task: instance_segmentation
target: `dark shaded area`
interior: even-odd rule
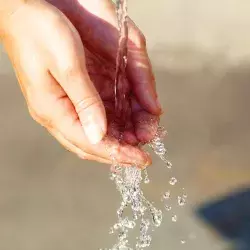
[[[220,199],[204,205],[198,209],[198,215],[204,220],[212,226],[218,232],[224,237],[229,240],[230,240],[235,244],[234,249],[237,250],[250,250],[250,188],[245,188],[232,193],[227,196]]]

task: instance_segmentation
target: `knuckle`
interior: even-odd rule
[[[68,63],[72,60],[68,60],[68,62],[64,63],[63,62],[60,66],[60,70],[61,69],[66,79],[66,81],[79,81],[80,78],[79,69],[75,63],[73,64],[74,63],[70,63],[72,64]]]
[[[101,100],[98,93],[93,96],[90,96],[83,99],[79,101],[75,104],[75,109],[77,114],[79,114],[93,107],[97,106],[101,106]]]

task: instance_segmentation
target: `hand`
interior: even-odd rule
[[[66,14],[68,18],[50,4],[43,1],[29,1],[11,15],[5,25],[3,41],[14,67],[32,117],[41,124],[68,149],[84,159],[94,160],[109,164],[112,162],[110,150],[117,161],[124,165],[136,164],[142,166],[149,164],[150,160],[149,156],[135,145],[149,140],[154,136],[160,111],[158,106],[148,59],[145,52],[145,46],[140,34],[131,23],[131,36],[135,38],[130,41],[130,48],[128,70],[128,81],[125,75],[123,80],[127,87],[127,91],[132,97],[131,106],[131,118],[128,122],[129,125],[123,135],[125,144],[113,138],[118,135],[118,127],[114,120],[114,89],[113,85],[117,36],[117,30],[109,24],[111,19],[115,22],[115,12],[111,2],[89,1],[76,2],[68,5],[66,0],[58,1],[58,7]],[[97,12],[102,14],[98,17],[93,15]],[[101,141],[108,131],[109,136]],[[103,26],[98,24],[104,24],[106,29],[102,30]],[[151,125],[146,125],[149,120]]]

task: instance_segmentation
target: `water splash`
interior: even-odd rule
[[[172,168],[172,163],[168,160],[167,155],[167,151],[164,144],[163,140],[165,137],[167,133],[163,126],[159,126],[155,138],[148,144],[151,149],[152,147],[153,152],[158,156],[159,156],[162,161],[163,161],[165,166],[170,169]]]
[[[162,224],[163,214],[160,209],[155,208],[151,202],[147,200],[141,188],[142,183],[149,183],[149,178],[147,170],[141,170],[135,166],[124,168],[118,165],[113,157],[114,161],[111,170],[110,179],[114,181],[117,189],[121,195],[122,200],[120,206],[117,211],[118,220],[110,230],[110,233],[118,235],[116,244],[109,250],[141,250],[150,246],[152,239],[152,232]],[[163,127],[159,127],[157,134],[154,140],[151,141],[148,146],[154,150],[155,154],[159,156],[167,167],[172,166],[166,155],[166,150],[163,143],[163,139],[166,133]],[[131,247],[128,240],[129,234],[130,231],[135,229],[139,225],[140,233],[136,240],[135,248]],[[186,204],[187,194],[182,194],[177,197],[178,205],[183,206]],[[170,190],[167,190],[162,196],[161,200],[165,202],[169,201],[172,196]],[[177,183],[177,179],[173,176],[168,183],[173,186]],[[172,210],[172,207],[168,204],[164,204],[164,208],[168,212]],[[178,217],[176,214],[171,217],[172,222],[177,222]],[[125,215],[125,210],[133,213],[132,214],[131,218]]]
[[[169,184],[173,186],[177,183],[177,179],[174,177],[172,177],[169,182]]]
[[[164,193],[163,198],[164,199],[166,200],[169,199],[171,194],[170,191],[168,191]]]
[[[178,204],[179,206],[183,206],[187,203],[186,202],[187,195],[185,194],[181,196],[178,196]]]
[[[150,181],[147,170],[145,168],[144,172],[145,176],[144,179],[144,183],[147,184],[150,182]]]
[[[172,222],[177,222],[177,218],[178,219],[177,215],[173,215],[172,218]]]
[[[112,248],[112,250],[125,249],[131,249],[128,243],[128,233],[129,229],[134,229],[136,226],[136,222],[140,220],[140,235],[138,238],[136,245],[136,249],[141,249],[145,248],[149,246],[151,242],[151,233],[154,228],[160,226],[162,221],[162,211],[154,207],[153,204],[146,199],[140,186],[143,179],[142,176],[142,172],[139,168],[135,167],[122,168],[118,165],[112,168],[116,170],[111,173],[111,178],[115,183],[117,189],[121,195],[122,201],[120,206],[117,211],[118,221],[112,228],[112,233],[118,232],[118,239],[116,244]],[[125,209],[130,209],[133,215],[132,220],[124,216]]]
[[[140,231],[141,235],[140,235],[139,239],[136,244],[136,249],[140,249],[145,248],[149,246],[150,246],[152,238],[148,233],[150,225],[150,221],[148,220],[142,219],[140,226]]]
[[[171,211],[172,207],[168,205],[165,205],[165,208],[167,211]]]

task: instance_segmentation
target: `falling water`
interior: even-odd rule
[[[122,199],[120,206],[117,211],[117,222],[110,228],[110,234],[117,234],[117,241],[113,247],[105,250],[141,250],[150,246],[152,239],[152,233],[154,229],[160,226],[163,218],[163,214],[161,210],[154,207],[152,202],[148,201],[141,188],[141,184],[149,184],[149,177],[146,170],[142,170],[135,166],[123,168],[114,159],[111,169],[110,179],[115,182],[116,187],[120,194]],[[159,127],[156,136],[148,145],[149,147],[153,149],[154,153],[162,159],[165,166],[168,170],[172,165],[167,158],[167,152],[163,143],[163,139],[166,133],[163,127]],[[140,231],[139,235],[136,239],[136,243],[134,247],[131,246],[128,239],[130,230],[135,230],[136,226],[138,226]],[[169,189],[162,196],[161,200],[165,203],[164,207],[167,212],[172,211],[172,207],[164,202],[169,201],[172,195]],[[182,194],[177,197],[177,203],[181,208],[186,204],[187,194]],[[173,177],[169,180],[169,185],[172,186],[177,183],[177,179]],[[175,224],[178,220],[178,216],[174,213],[171,219]],[[181,244],[186,244],[185,239],[181,240]],[[129,212],[133,212],[131,216],[128,216]]]
[[[123,168],[114,160],[111,169],[111,174],[110,179],[114,181],[122,199],[120,206],[117,211],[117,217],[118,221],[110,228],[110,234],[118,234],[117,242],[110,250],[141,250],[150,246],[152,238],[152,231],[161,225],[163,215],[161,210],[154,207],[152,203],[145,197],[141,187],[142,182],[147,185],[150,182],[148,174],[146,170],[143,171],[134,166]],[[126,97],[121,78],[126,75],[127,55],[128,29],[127,18],[128,18],[127,9],[127,0],[116,0],[119,35],[120,33],[116,62],[115,85],[115,104],[116,116],[124,122],[126,121]],[[169,169],[173,166],[167,158],[167,153],[163,141],[166,132],[163,127],[159,127],[156,136],[148,145],[154,152],[163,161],[165,166]],[[135,248],[131,247],[128,240],[128,234],[130,230],[134,230],[137,225],[139,226],[140,233],[136,240]],[[185,203],[186,196],[183,196],[178,199],[179,206],[183,206]],[[170,191],[166,191],[163,197],[164,201],[170,199]],[[171,185],[175,185],[177,181],[176,177],[172,177],[169,182]],[[128,210],[133,213],[131,217],[125,215],[125,214]],[[173,215],[172,221],[177,222],[177,215]],[[165,209],[170,212],[171,206],[165,205]]]
[[[115,85],[115,106],[116,116],[119,118],[124,122],[126,118],[126,98],[125,91],[122,79],[126,74],[127,58],[127,54],[128,48],[127,50],[128,36],[128,25],[127,21],[128,17],[127,8],[127,0],[117,0],[116,3],[119,34],[119,38],[117,54],[116,59]]]
[[[154,207],[152,202],[148,201],[141,188],[141,183],[148,184],[149,182],[149,177],[146,170],[141,170],[135,166],[123,168],[114,160],[111,173],[110,179],[114,181],[122,199],[120,206],[117,211],[117,223],[114,224],[110,230],[110,234],[117,234],[118,236],[116,244],[109,250],[134,250],[132,249],[140,250],[150,246],[154,229],[161,225],[163,214],[161,210]],[[159,127],[155,138],[148,144],[154,151],[164,162],[166,169],[173,165],[168,160],[166,154],[167,152],[163,143],[163,139],[166,133],[163,127]],[[134,230],[138,224],[140,231],[138,238],[134,248],[131,247],[128,240],[128,235],[130,230]],[[163,196],[164,201],[170,199],[170,191],[166,191]],[[173,215],[172,219],[173,223],[177,221],[177,215]],[[171,211],[171,206],[166,205],[165,208],[167,211]],[[132,216],[126,216],[127,212],[132,212]],[[182,204],[184,200],[178,200]],[[183,199],[187,196],[184,196]]]
[[[138,221],[140,229],[140,235],[137,240],[136,247],[139,250],[149,246],[151,242],[151,236],[150,234],[153,229],[160,226],[162,221],[162,212],[154,207],[153,204],[146,199],[140,186],[143,179],[142,175],[142,171],[136,167],[132,167],[122,168],[118,166],[115,166],[115,172],[111,172],[111,178],[115,183],[117,188],[121,195],[122,199],[120,206],[117,211],[118,222],[112,227],[111,232],[113,233],[117,232],[118,236],[118,242],[113,246],[112,250],[129,250],[134,249],[129,247],[128,239],[128,233],[129,229],[134,229]],[[129,208],[132,213],[132,218],[129,218],[123,214],[125,214],[125,210],[128,210]]]

